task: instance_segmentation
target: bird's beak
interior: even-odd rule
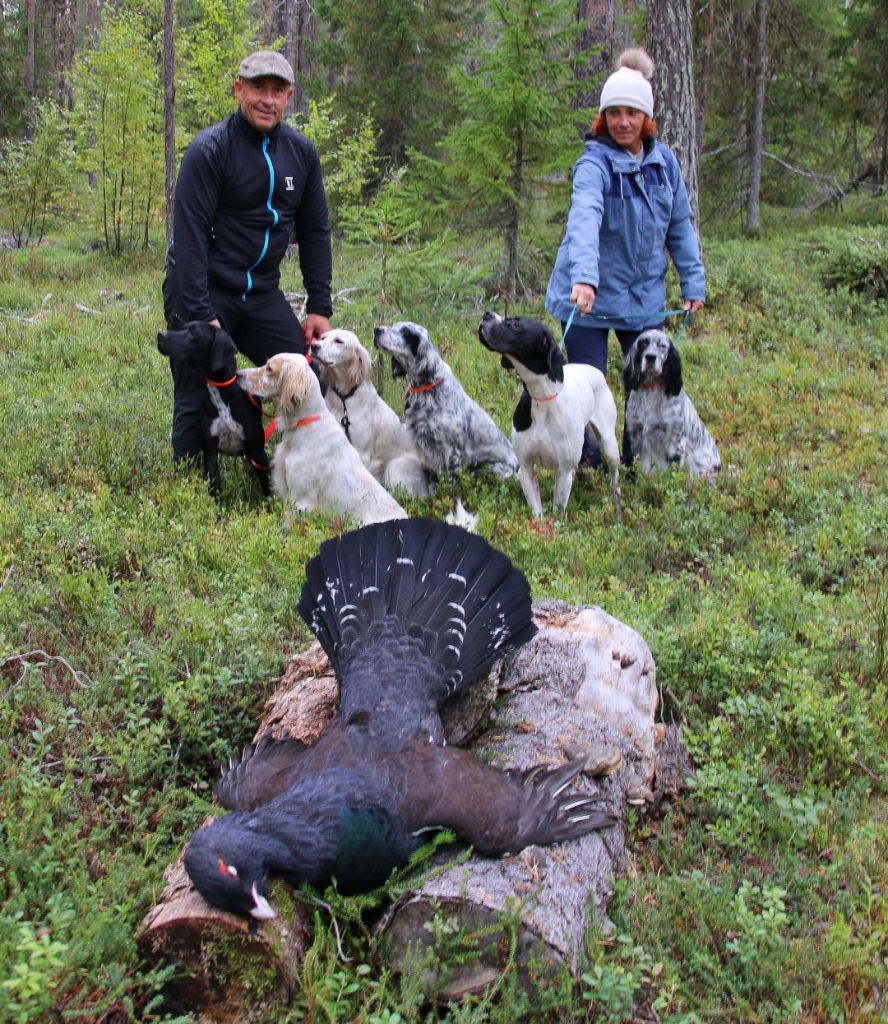
[[[252,889],[252,894],[254,901],[254,905],[249,914],[256,920],[268,920],[276,918],[277,914],[267,901],[265,897],[260,894],[257,889],[257,883],[254,882]]]

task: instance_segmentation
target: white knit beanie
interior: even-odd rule
[[[606,81],[601,92],[599,108],[601,112],[610,107],[624,106],[643,111],[649,118],[653,118],[653,96],[650,82],[654,69],[653,61],[645,51],[639,48],[633,48],[623,52],[617,63],[617,69]]]

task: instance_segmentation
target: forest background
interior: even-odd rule
[[[311,515],[284,530],[279,503],[260,503],[246,469],[226,459],[220,502],[171,468],[169,370],[155,349],[168,205],[178,160],[192,134],[233,109],[231,78],[243,54],[262,44],[287,51],[300,76],[292,120],[313,138],[322,156],[334,222],[336,322],[368,341],[373,325],[403,316],[423,322],[467,388],[507,431],[516,385],[474,340],[480,311],[490,307],[537,315],[570,198],[569,175],[603,80],[623,46],[644,43],[657,60],[656,110],[663,137],[677,150],[697,204],[708,279],[708,305],[681,341],[689,391],[721,447],[725,468],[715,487],[698,486],[678,473],[624,482],[625,527],[613,520],[603,480],[584,475],[563,518],[532,522],[518,487],[463,476],[408,511],[443,517],[458,498],[479,515],[479,527],[527,572],[535,597],[599,604],[644,635],[656,659],[664,719],[679,721],[696,769],[689,791],[657,816],[629,812],[630,866],[609,907],[614,932],[589,931],[581,972],[527,988],[508,965],[489,995],[446,1010],[427,1006],[415,978],[393,976],[365,931],[366,905],[324,893],[343,929],[344,961],[326,913],[320,913],[292,1002],[282,1007],[261,975],[247,979],[256,1020],[453,1021],[867,1022],[885,1019],[888,678],[888,401],[888,212],[884,195],[888,154],[888,5],[881,0],[647,0],[281,2],[0,0],[0,481],[0,1021],[122,1024],[170,1018],[161,997],[170,970],[141,960],[134,936],[183,840],[208,812],[215,766],[246,742],[287,657],[309,641],[294,611],[305,561],[341,522]],[[465,935],[442,935],[440,962],[468,956]],[[284,287],[300,303],[297,260],[283,265]],[[378,378],[395,408],[403,397]]]
[[[467,0],[252,0],[130,0],[100,4],[98,0],[3,0],[0,4],[0,199],[14,245],[37,243],[56,225],[85,224],[110,253],[149,247],[159,217],[168,216],[178,159],[192,134],[231,110],[231,77],[243,54],[257,46],[278,47],[290,58],[300,77],[293,115],[322,151],[336,227],[343,233],[441,241],[441,228],[489,227],[504,240],[502,282],[507,293],[536,288],[548,262],[536,258],[540,212],[553,191],[562,190],[605,74],[625,44],[646,44],[656,61],[655,102],[661,137],[677,151],[704,233],[710,219],[760,229],[760,204],[813,211],[862,189],[879,195],[888,173],[888,12],[883,0],[707,0],[694,7],[686,0],[566,0],[472,3]],[[386,226],[368,227],[368,199]]]

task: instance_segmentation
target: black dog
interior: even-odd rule
[[[208,387],[202,421],[202,440],[205,472],[211,493],[216,496],[220,491],[219,452],[230,455],[247,455],[265,496],[270,494],[270,471],[262,422],[261,403],[241,388],[236,379],[236,346],[231,337],[222,329],[201,321],[191,321],[182,330],[159,332],[157,338],[158,350],[164,355],[188,364],[204,377]]]

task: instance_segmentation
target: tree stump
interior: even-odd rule
[[[577,788],[598,793],[603,807],[618,817],[617,826],[553,848],[532,847],[502,861],[472,855],[454,866],[452,850],[441,853],[415,889],[383,913],[375,933],[395,970],[420,971],[428,996],[444,1001],[488,988],[509,964],[530,976],[563,963],[577,970],[587,929],[593,921],[604,934],[612,929],[606,913],[614,882],[626,863],[625,804],[657,803],[680,788],[687,768],[677,730],[657,723],[656,669],[649,649],[639,634],[597,608],[550,601],[534,606],[538,636],[498,664],[491,674],[442,709],[448,742],[468,746],[482,758],[502,767],[524,768],[586,755],[588,768]],[[174,959],[191,975],[171,988],[170,1003],[214,1021],[248,1020],[246,1007],[256,1006],[255,967],[264,975],[268,998],[285,998],[296,984],[296,971],[309,941],[307,914],[292,900],[293,912],[250,932],[244,920],[211,908],[191,887],[180,861],[167,870],[167,889],[140,927],[139,944],[146,956]],[[319,644],[313,643],[306,652],[293,657],[261,716],[255,739],[286,732],[305,743],[312,743],[337,711],[338,686]],[[451,942],[460,948],[459,961],[444,962]],[[286,887],[279,883],[272,903],[286,902]]]

